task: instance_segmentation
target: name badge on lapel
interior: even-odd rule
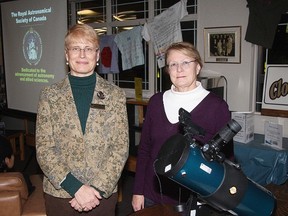
[[[105,105],[101,104],[91,104],[90,107],[94,109],[105,109]]]
[[[93,102],[90,106],[91,108],[98,109],[105,109],[105,105],[101,104],[93,104]],[[97,92],[97,97],[102,100],[105,99],[105,96],[103,92],[102,91],[98,91],[100,92]]]

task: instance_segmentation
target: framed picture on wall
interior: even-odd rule
[[[241,63],[241,26],[231,26],[229,27],[214,27],[204,28],[204,61],[210,63]]]

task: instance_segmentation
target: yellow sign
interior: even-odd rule
[[[142,100],[142,78],[135,77],[134,79],[135,85],[135,96],[136,100]]]

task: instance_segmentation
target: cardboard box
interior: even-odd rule
[[[234,141],[243,143],[247,143],[253,140],[254,140],[254,116],[252,112],[232,112],[232,119],[236,120],[241,126],[242,128],[233,138]]]

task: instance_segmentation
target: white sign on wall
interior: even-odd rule
[[[265,77],[263,93],[262,108],[263,109],[280,110],[286,112],[288,111],[288,65],[275,65],[271,66],[267,66]]]

